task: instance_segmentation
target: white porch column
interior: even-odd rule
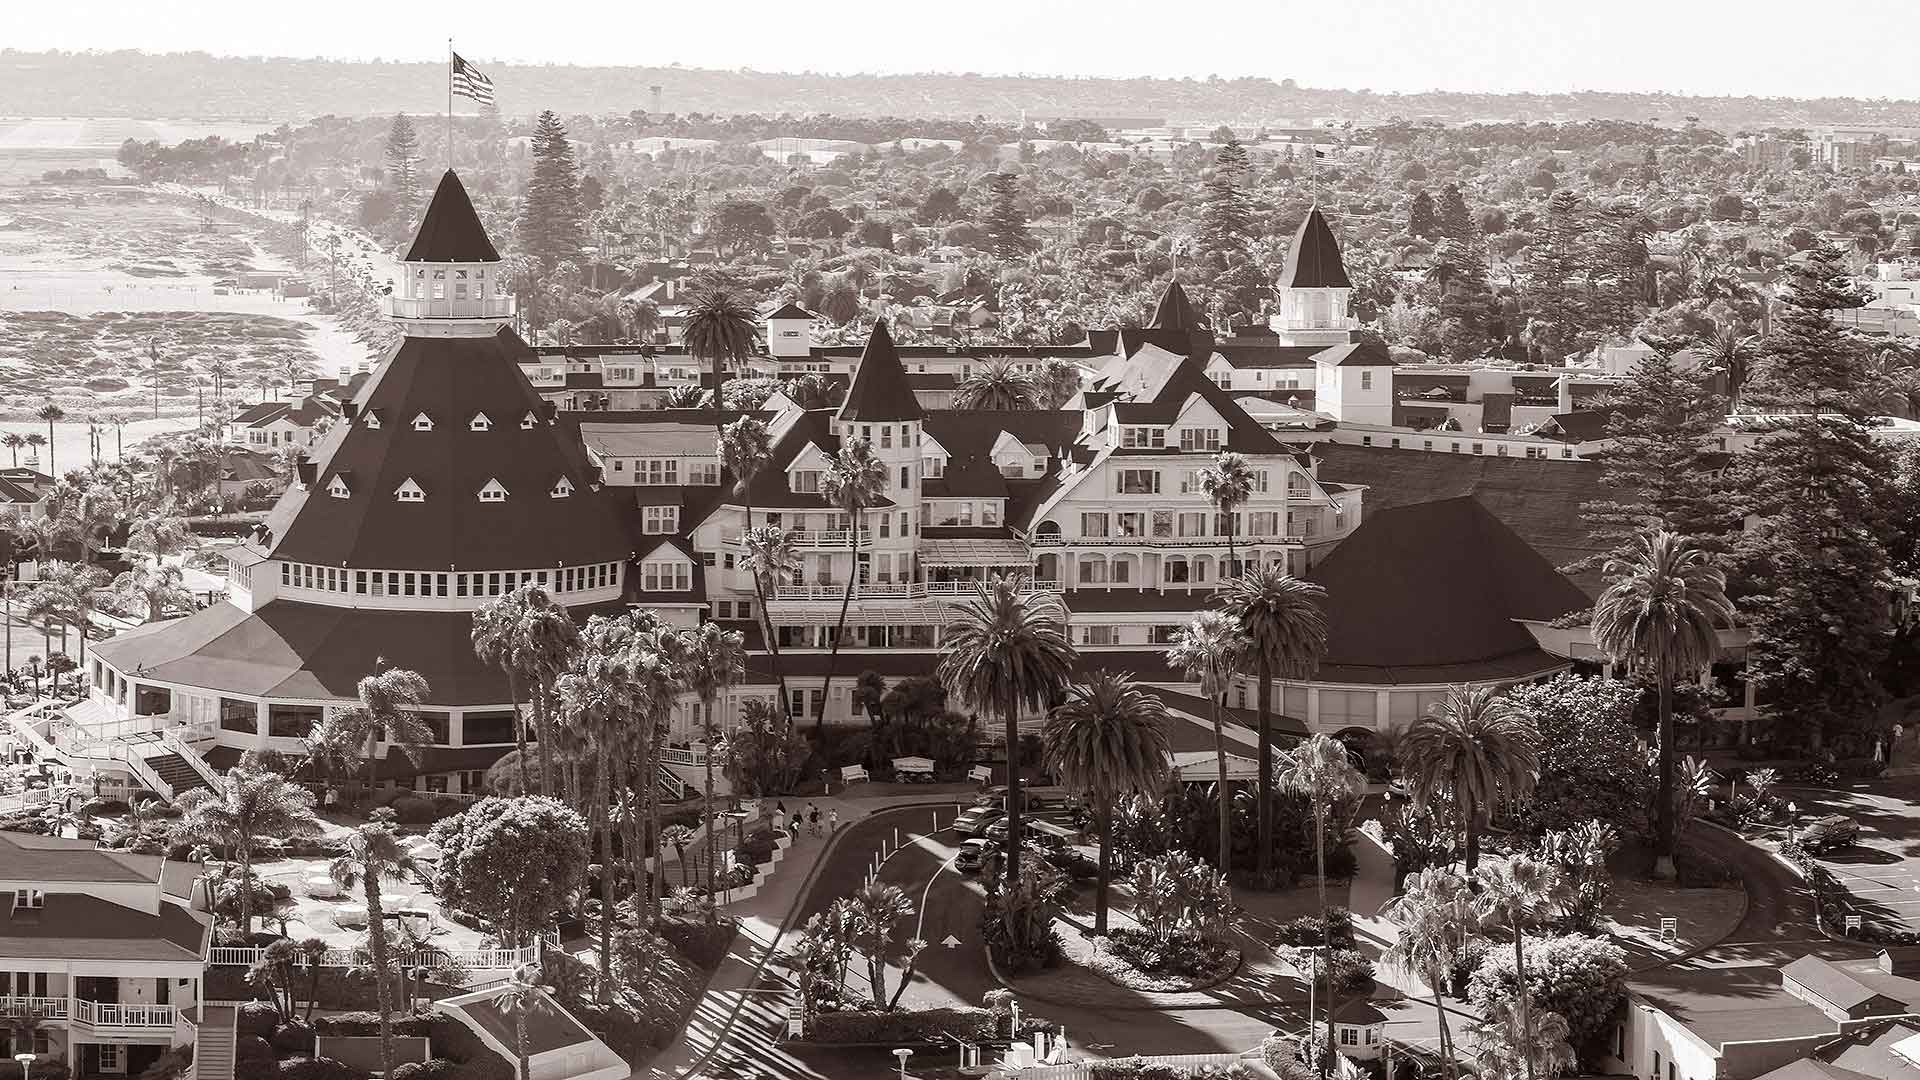
[[[1307,715],[1306,719],[1309,732],[1316,732],[1320,730],[1319,709],[1319,691],[1317,687],[1309,685],[1307,689]]]

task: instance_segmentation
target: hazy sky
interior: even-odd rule
[[[1900,50],[1900,5],[1841,3],[1815,7],[1778,0],[1133,0],[722,0],[653,4],[640,0],[428,0],[328,0],[318,5],[252,0],[10,0],[0,44],[14,48],[200,50],[218,54],[407,59],[439,59],[451,32],[462,55],[472,60],[869,72],[960,71],[1118,76],[1265,76],[1314,86],[1380,90],[1669,90],[1702,94],[1920,97],[1920,84]]]

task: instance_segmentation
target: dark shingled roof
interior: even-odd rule
[[[1289,249],[1278,283],[1278,288],[1351,288],[1337,240],[1317,206],[1311,209],[1297,232]]]
[[[1318,675],[1323,681],[1394,684],[1460,682],[1517,677],[1553,669],[1562,662],[1539,649],[1530,632],[1515,619],[1548,619],[1589,605],[1585,594],[1476,500],[1462,496],[1373,513],[1308,575],[1327,590],[1328,644]]]
[[[789,301],[781,307],[765,316],[766,320],[812,320],[818,316],[793,302]]]
[[[405,261],[446,262],[499,262],[500,257],[480,222],[469,198],[456,173],[449,168],[442,177],[414,240],[405,257]]]
[[[1184,333],[1190,333],[1201,329],[1196,313],[1185,291],[1177,280],[1172,280],[1163,291],[1149,326],[1154,329]]]
[[[180,905],[161,903],[157,914],[150,914],[86,894],[49,890],[43,908],[16,910],[10,903],[0,907],[0,955],[13,959],[47,959],[133,961],[195,961],[204,957],[209,925]]]
[[[355,396],[361,415],[374,410],[383,420],[376,430],[360,420],[338,424],[316,448],[317,479],[310,490],[290,487],[267,517],[273,558],[365,569],[484,570],[573,566],[625,559],[635,546],[609,492],[593,491],[593,471],[572,433],[544,421],[522,429],[526,414],[542,415],[542,402],[518,366],[529,350],[510,330],[488,337],[408,337]],[[410,477],[427,493],[424,502],[399,502],[393,493]],[[334,499],[325,489],[336,474],[351,471],[350,498]],[[510,493],[502,502],[481,502],[476,494],[494,478]],[[575,492],[565,499],[548,496],[562,476],[570,477]],[[491,421],[491,430],[473,432],[468,425],[481,412]],[[424,413],[432,423],[431,431],[414,431],[414,419]]]
[[[863,350],[845,400],[836,415],[842,422],[920,421],[925,415],[910,387],[893,341],[884,320],[876,321],[870,338]]]

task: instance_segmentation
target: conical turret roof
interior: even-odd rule
[[[446,262],[499,262],[500,257],[479,220],[469,197],[456,173],[450,169],[443,174],[414,240],[405,257],[405,261]]]
[[[861,356],[845,400],[836,416],[841,422],[878,422],[917,421],[923,419],[924,413],[910,387],[894,343],[883,319],[877,321]]]
[[[1177,280],[1171,280],[1159,300],[1150,327],[1154,329],[1192,333],[1200,328],[1198,317],[1189,298]]]
[[[1352,288],[1351,283],[1346,273],[1338,242],[1323,215],[1315,205],[1310,211],[1297,232],[1289,249],[1278,284],[1278,288]]]
[[[598,476],[573,438],[545,418],[543,403],[518,366],[535,355],[522,340],[505,328],[491,337],[408,337],[355,394],[351,417],[344,417],[317,447],[313,484],[289,489],[267,518],[269,556],[321,565],[371,569],[460,571],[552,568],[622,560],[632,553],[633,541],[611,495],[593,489]],[[396,494],[403,486],[418,487],[422,497],[403,499]],[[496,484],[506,495],[483,500],[480,492]]]

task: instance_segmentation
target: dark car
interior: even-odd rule
[[[965,811],[956,818],[953,827],[956,833],[962,837],[975,838],[982,836],[991,824],[1004,817],[1004,811],[992,806],[976,806]]]
[[[1056,832],[1035,828],[1032,820],[1023,820],[1023,840],[1027,847],[1043,850],[1053,850],[1064,846],[1065,842]],[[1009,827],[1007,818],[1002,817],[988,826],[985,831],[985,838],[997,845],[1004,843]]]
[[[1834,814],[1813,819],[1794,832],[1794,839],[1812,855],[1854,846],[1857,841],[1860,829],[1858,823],[1843,815]]]
[[[980,871],[984,862],[993,849],[989,841],[977,838],[968,840],[962,845],[954,860],[954,866],[957,871],[964,873],[975,873]]]

